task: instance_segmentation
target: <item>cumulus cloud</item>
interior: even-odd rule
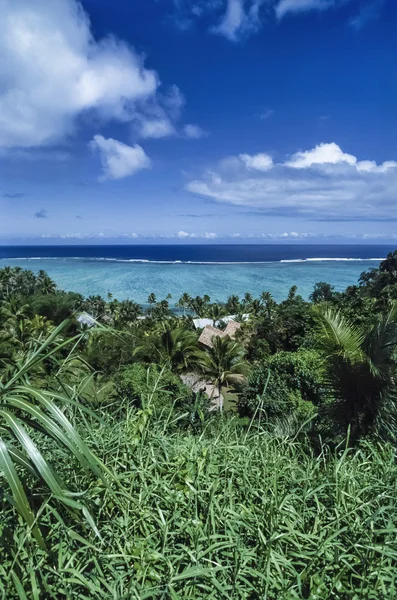
[[[285,163],[286,166],[297,168],[306,168],[318,164],[336,164],[344,162],[355,165],[358,159],[352,155],[344,153],[338,145],[334,143],[323,143],[308,151],[295,153],[290,160]]]
[[[308,151],[295,153],[290,160],[285,163],[285,166],[301,169],[311,167],[314,165],[334,165],[344,163],[356,167],[357,171],[364,173],[369,173],[373,172],[384,173],[397,167],[396,161],[386,161],[379,165],[374,161],[366,160],[358,161],[356,157],[350,154],[344,153],[338,145],[334,143],[321,143],[313,149]]]
[[[92,109],[105,118],[129,119],[138,102],[153,95],[160,83],[155,72],[144,67],[142,59],[132,48],[114,38],[106,38],[96,42],[92,36],[89,21],[80,4],[74,0],[35,0],[33,7],[31,0],[0,0],[0,53],[2,57],[0,76],[0,146],[7,147],[19,146],[30,147],[46,144],[73,132],[77,117]]]
[[[248,169],[250,170],[252,169],[262,171],[266,171],[272,168],[273,164],[272,157],[263,153],[259,153],[255,155],[244,154],[240,154],[239,157]]]
[[[0,53],[1,57],[0,76],[0,149],[31,149],[55,143],[74,133],[80,118],[93,113],[100,121],[115,120],[136,124],[137,134],[145,138],[157,138],[175,134],[175,123],[179,120],[184,98],[177,86],[172,86],[167,90],[160,89],[160,81],[156,72],[145,67],[143,58],[130,46],[112,36],[97,40],[92,35],[89,19],[78,0],[17,0],[0,0]]]
[[[397,218],[397,205],[395,200],[397,192],[397,161],[386,161],[380,164],[370,160],[359,160],[354,155],[346,153],[335,143],[319,145],[311,150],[298,152],[283,163],[274,163],[267,154],[245,155],[223,159],[216,167],[209,170],[201,177],[189,182],[186,187],[188,191],[220,202],[255,208],[266,214],[280,215],[301,216],[311,219],[333,219],[342,220],[392,218]]]
[[[111,138],[107,139],[100,135],[96,135],[90,143],[91,147],[95,150],[99,151],[104,174],[103,179],[119,179],[133,174],[140,170],[150,168],[151,162],[142,147],[138,145],[130,146]]]

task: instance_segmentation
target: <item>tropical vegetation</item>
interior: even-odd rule
[[[292,287],[286,299],[278,304],[265,290],[259,298],[231,296],[225,304],[185,293],[173,306],[171,297],[159,300],[151,293],[146,305],[97,296],[86,297],[59,289],[46,273],[7,267],[0,272],[0,599],[76,598],[121,599],[236,598],[348,600],[397,598],[397,473],[396,450],[397,416],[397,250],[378,266],[362,274],[358,284],[339,292],[325,282],[317,282],[308,302]],[[218,334],[205,342],[194,318],[207,318]],[[229,336],[226,324],[230,315],[238,325]]]

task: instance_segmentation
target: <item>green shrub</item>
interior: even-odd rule
[[[151,408],[160,408],[176,406],[180,406],[188,401],[193,401],[193,394],[189,388],[181,382],[180,378],[167,369],[162,369],[156,364],[148,366],[140,363],[136,363],[121,370],[116,374],[114,379],[116,396],[131,403],[137,407],[146,407],[149,403]]]
[[[133,341],[130,335],[116,334],[112,332],[106,332],[103,331],[90,334],[85,352],[85,357],[92,368],[97,371],[102,371],[109,376],[114,373],[122,367],[133,362],[132,349],[133,351]]]
[[[58,325],[68,318],[81,308],[83,301],[83,297],[79,294],[72,292],[59,292],[55,294],[37,295],[29,296],[29,302],[32,313],[43,316],[50,320],[56,325]]]
[[[304,420],[316,413],[315,407],[321,399],[322,362],[318,354],[309,350],[300,350],[296,352],[281,352],[271,356],[260,365],[254,369],[248,379],[247,384],[240,394],[238,404],[239,413],[243,416],[247,415],[252,416],[260,403],[262,411],[269,420],[289,417],[293,416],[300,420]]]

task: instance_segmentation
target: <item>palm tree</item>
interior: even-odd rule
[[[166,366],[174,371],[182,371],[193,367],[198,364],[200,357],[200,353],[197,343],[197,334],[180,327],[170,329],[167,327],[164,331],[153,338],[149,339],[146,343],[138,347],[134,351],[134,355],[143,357],[151,362],[159,362],[162,366]]]
[[[226,303],[226,307],[229,313],[234,315],[240,313],[241,311],[241,303],[238,295],[232,295],[228,297],[228,299]]]
[[[28,324],[27,315],[29,307],[28,305],[21,305],[15,298],[11,298],[9,302],[3,302],[0,307],[0,317],[2,321],[2,325],[5,330],[13,336],[14,341],[24,343],[27,339],[27,322]]]
[[[246,292],[244,296],[244,298],[242,302],[245,308],[249,307],[250,306],[253,299],[252,293]]]
[[[260,298],[264,306],[268,318],[271,319],[274,311],[277,306],[277,304],[273,298],[270,292],[265,291],[261,294]]]
[[[14,287],[16,283],[16,277],[14,269],[11,267],[7,266],[0,270],[0,282],[2,294],[3,298],[8,298],[11,294],[11,292]]]
[[[336,424],[345,434],[349,426],[352,443],[361,436],[375,430],[382,434],[396,434],[397,416],[397,403],[396,382],[397,366],[393,355],[397,345],[397,306],[387,313],[382,315],[369,327],[355,325],[339,311],[333,308],[318,308],[316,312],[319,328],[318,343],[326,358],[326,371],[333,401],[331,411]]]
[[[186,309],[189,308],[190,304],[192,300],[191,296],[188,293],[184,292],[176,304],[177,307],[182,307],[183,309],[183,315],[187,314],[186,313]]]
[[[125,300],[120,302],[118,306],[117,323],[120,325],[124,325],[136,321],[138,317],[142,314],[141,306],[137,303],[130,300]]]
[[[245,360],[245,349],[239,344],[231,339],[227,336],[223,337],[214,336],[212,340],[212,347],[206,349],[201,358],[200,365],[201,370],[209,377],[218,391],[219,398],[221,398],[222,386],[228,385],[242,381],[247,370],[247,364]],[[222,404],[220,408],[222,411]]]
[[[226,314],[224,307],[224,306],[215,303],[210,305],[206,311],[205,315],[209,318],[212,319],[213,325],[214,327]]]
[[[95,319],[99,319],[103,317],[105,313],[106,309],[106,303],[104,299],[99,295],[94,295],[88,297],[85,302],[85,308]]]
[[[40,270],[37,276],[36,283],[36,288],[38,292],[44,295],[51,294],[55,293],[56,289],[56,285],[54,281],[49,277],[45,271]]]

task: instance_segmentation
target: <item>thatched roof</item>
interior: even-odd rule
[[[222,337],[226,337],[227,334],[223,331],[211,325],[207,325],[203,330],[198,341],[204,345],[209,347],[213,347],[212,340],[213,336]]]
[[[211,325],[206,325],[203,330],[199,338],[199,342],[208,347],[213,347],[212,338],[215,336],[220,337],[224,337],[228,336],[233,339],[237,331],[241,326],[239,322],[233,321],[229,321],[224,331],[220,329]]]
[[[236,321],[229,321],[224,331],[225,334],[234,339],[236,332],[240,329],[241,325],[241,324]]]

